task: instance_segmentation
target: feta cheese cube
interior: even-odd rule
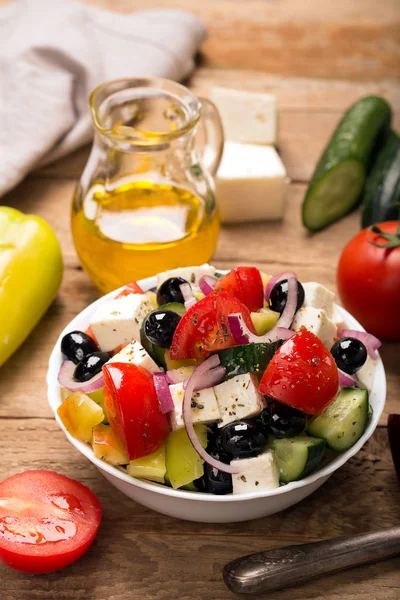
[[[307,307],[311,307],[324,310],[328,318],[333,319],[335,304],[334,305],[335,298],[335,294],[321,284],[314,282],[305,282],[303,286],[305,294],[305,298],[303,306]]]
[[[366,361],[362,367],[356,373],[359,383],[363,387],[369,390],[371,390],[374,380],[376,369],[376,362],[369,355]]]
[[[223,155],[216,179],[216,197],[222,222],[231,222],[255,221],[265,219],[274,220],[283,218],[285,193],[288,183],[285,167],[275,149],[271,146],[261,146],[229,142],[225,143]]]
[[[231,89],[217,88],[212,88],[210,97],[220,113],[223,124],[225,137],[228,140],[239,142],[245,142],[261,144],[275,144],[277,137],[277,117],[276,98],[274,95],[266,93],[253,93]]]
[[[108,361],[109,363],[118,362],[134,364],[143,368],[152,373],[163,371],[150,356],[144,348],[138,341],[135,340],[129,344],[116,354]]]
[[[207,388],[193,393],[192,400],[192,423],[209,423],[220,419],[220,413],[213,388]],[[183,428],[184,424],[182,412],[182,408],[184,395],[184,390],[183,383],[177,383],[169,386],[175,409],[169,413],[170,423],[172,430]]]
[[[337,333],[336,326],[327,316],[324,310],[311,307],[301,307],[296,314],[291,328],[296,331],[299,331],[301,327],[304,327],[315,334],[316,336],[320,338],[324,345],[329,349],[331,348],[336,338]]]
[[[255,374],[245,374],[236,376],[214,387],[214,390],[222,420],[217,427],[222,427],[227,424],[234,421],[251,417],[260,413],[266,405],[264,398],[258,391],[258,381]]]
[[[145,316],[153,310],[152,306],[147,296],[143,294],[130,294],[123,297],[113,299],[106,303],[100,305],[90,320],[90,326],[97,340],[101,350],[107,352],[119,347],[120,345],[129,343],[133,340],[140,340],[140,330],[141,324]]]
[[[215,276],[215,267],[208,264],[204,264],[200,266],[184,267],[178,268],[166,271],[157,275],[157,288],[166,280],[173,277],[180,277],[188,281],[192,286],[192,288],[198,288],[199,281],[203,275],[208,275]]]
[[[279,487],[279,476],[277,466],[275,462],[272,450],[268,450],[255,458],[239,459],[234,460],[229,463],[240,471],[232,476],[233,494],[245,493],[264,490],[274,489]]]

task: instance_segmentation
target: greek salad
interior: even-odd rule
[[[345,451],[356,443],[365,431],[371,412],[369,398],[380,341],[370,334],[349,329],[343,319],[331,291],[316,282],[300,282],[295,273],[288,272],[270,276],[251,266],[238,266],[223,275],[209,265],[167,271],[158,275],[156,288],[146,292],[134,281],[112,299],[99,305],[90,319],[87,330],[67,332],[60,343],[63,359],[58,378],[64,394],[57,413],[70,434],[92,446],[95,456],[137,477],[175,488],[214,494],[235,494],[272,489],[307,476],[336,452]]]

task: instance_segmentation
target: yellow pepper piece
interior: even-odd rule
[[[126,452],[122,441],[114,432],[111,427],[100,423],[93,428],[93,436],[92,445],[95,456],[106,461],[113,466],[120,465],[125,465],[129,463],[129,458]]]
[[[104,413],[101,407],[93,400],[83,392],[77,391],[68,396],[58,408],[57,412],[64,425],[70,434],[78,439],[89,443],[92,439],[93,428],[104,420]]]
[[[56,296],[62,278],[63,266],[61,251],[58,241],[51,227],[40,217],[28,215],[9,207],[0,207],[0,367],[22,343],[40,320]]]
[[[280,316],[279,313],[268,308],[263,308],[259,310],[261,311],[251,313],[251,318],[254,326],[256,330],[257,335],[261,336],[262,335],[274,327]]]
[[[164,356],[165,363],[166,365],[166,369],[169,370],[177,369],[183,367],[195,366],[198,364],[197,363],[196,359],[191,359],[173,360],[170,358],[170,354],[169,350],[166,350]]]
[[[130,476],[146,479],[164,484],[164,480],[166,472],[166,456],[165,445],[152,454],[130,461],[128,466],[127,471]]]

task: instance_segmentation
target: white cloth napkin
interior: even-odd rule
[[[65,155],[90,140],[92,133],[87,97],[97,85],[111,79],[133,76],[158,76],[180,80],[187,76],[194,67],[193,58],[205,36],[205,28],[195,16],[182,10],[150,10],[127,14],[120,14],[62,0],[21,0],[0,9],[0,196],[13,187],[31,170],[40,164],[46,164]]]

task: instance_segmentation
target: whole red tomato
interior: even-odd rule
[[[364,327],[368,331],[381,338],[389,340],[400,340],[400,221],[387,221],[361,231],[345,246],[340,257],[337,270],[337,283],[339,292],[343,305]]]

